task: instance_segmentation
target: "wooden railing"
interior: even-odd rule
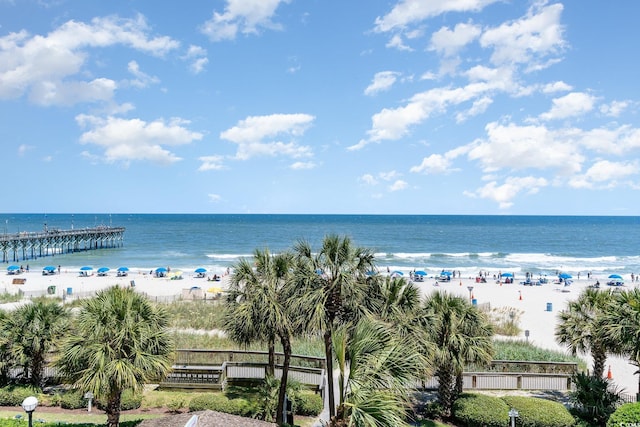
[[[194,366],[220,366],[226,362],[243,362],[268,363],[268,352],[260,351],[220,350],[180,349],[176,353],[175,365]],[[290,364],[293,366],[318,368],[325,369],[325,358],[300,355],[292,355]],[[275,352],[275,365],[284,363],[284,353]]]

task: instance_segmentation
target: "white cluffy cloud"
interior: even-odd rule
[[[185,127],[190,123],[184,119],[175,118],[167,122],[163,120],[156,120],[152,122],[146,122],[140,119],[128,119],[112,117],[105,118],[89,115],[77,115],[76,120],[79,125],[90,129],[81,135],[80,141],[84,144],[94,144],[104,149],[104,161],[110,162],[121,161],[127,164],[134,160],[147,160],[164,164],[169,164],[182,159],[163,147],[188,144],[203,137],[201,133],[190,131]]]
[[[220,138],[237,144],[238,148],[235,158],[239,160],[247,160],[253,157],[262,156],[284,156],[294,158],[312,157],[311,147],[297,144],[296,139],[302,136],[312,124],[315,118],[311,115],[298,113],[299,114],[275,114],[263,116],[251,116],[238,122],[237,125],[222,132]],[[305,169],[304,165],[300,164],[291,167],[295,169]],[[287,137],[289,141],[283,141],[276,139],[283,136]]]
[[[394,30],[402,30],[411,24],[418,23],[422,20],[450,12],[478,12],[487,6],[501,0],[431,0],[427,1],[423,0],[402,0],[386,15],[375,20],[375,30],[378,32],[386,32]]]
[[[28,94],[31,101],[40,105],[70,105],[81,102],[107,101],[111,99],[117,87],[116,81],[100,77],[88,80],[82,78],[81,73],[88,57],[86,49],[122,45],[155,56],[162,56],[179,46],[178,42],[166,36],[149,36],[149,29],[143,16],[139,15],[134,19],[126,19],[115,17],[94,18],[90,23],[69,21],[45,36],[39,35],[33,36],[24,31],[9,34],[0,38],[0,99],[15,98]]]
[[[201,27],[201,31],[213,41],[230,40],[235,39],[238,34],[257,34],[261,28],[274,30],[278,30],[282,27],[271,20],[273,16],[281,3],[289,3],[290,0],[227,0],[224,13],[219,13],[214,11],[212,18],[205,22]]]
[[[467,77],[468,83],[433,88],[413,95],[402,105],[383,109],[372,116],[372,125],[365,138],[348,148],[352,150],[360,149],[371,143],[377,143],[388,140],[397,140],[408,135],[412,127],[419,125],[436,114],[446,114],[451,109],[464,109],[453,114],[459,122],[482,113],[491,105],[495,96],[504,93],[515,96],[521,96],[531,90],[522,86],[520,73],[549,66],[563,50],[566,44],[563,38],[563,29],[560,23],[562,4],[546,5],[538,1],[522,18],[480,32],[481,27],[470,24],[459,24],[453,30],[445,29],[434,34],[430,48],[448,58],[469,42],[477,39],[481,48],[485,49],[491,57],[486,64],[478,64],[459,73],[459,77]],[[448,11],[458,10],[473,11],[480,9],[493,1],[470,0],[452,1],[445,0],[425,2],[405,0],[398,4],[390,14],[376,21],[378,31],[384,31]]]
[[[380,92],[386,91],[390,89],[396,81],[400,73],[391,71],[383,71],[375,74],[372,82],[364,91],[365,95],[374,95]]]

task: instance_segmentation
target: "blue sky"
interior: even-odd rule
[[[206,213],[512,214],[639,215],[640,153],[638,58],[640,2],[452,0],[339,1],[333,0],[244,0],[173,2],[150,0],[93,1],[79,0],[0,0],[0,134],[4,191],[1,212]]]

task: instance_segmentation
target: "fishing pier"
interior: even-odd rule
[[[54,229],[41,232],[24,232],[0,235],[0,251],[2,255],[2,262],[16,262],[22,260],[34,259],[45,256],[84,251],[119,247],[123,246],[125,227],[98,226],[93,228],[62,230]]]

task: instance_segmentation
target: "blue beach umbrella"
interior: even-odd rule
[[[48,271],[52,271],[56,270],[56,267],[54,266],[45,266],[43,269],[43,270]]]
[[[612,274],[608,276],[608,278],[613,279],[622,279],[622,276],[617,274]]]
[[[560,273],[558,277],[562,279],[571,279],[572,277],[573,276],[567,273]]]
[[[391,273],[391,276],[403,276],[403,272],[399,271],[396,270]]]
[[[117,271],[122,272],[128,272],[130,268],[122,266],[124,267],[119,267],[117,270]]]
[[[414,274],[420,276],[425,276],[428,274],[424,271],[418,270],[420,271],[415,271]]]
[[[12,265],[7,268],[7,271],[15,271],[20,269],[20,267],[15,265]]]
[[[194,271],[197,273],[205,273],[208,271],[204,268],[198,268]]]
[[[84,266],[79,269],[82,271],[89,271],[93,270],[93,267],[89,266]]]
[[[168,271],[167,268],[163,267],[160,267],[155,270],[156,273],[163,273]]]
[[[501,276],[504,277],[513,277],[513,274],[508,272],[504,273],[502,273]]]
[[[109,271],[110,269],[107,267],[102,267],[97,270],[98,273],[104,273]]]
[[[440,273],[442,274],[440,275],[446,276],[450,276],[453,274],[449,271],[444,271]]]

